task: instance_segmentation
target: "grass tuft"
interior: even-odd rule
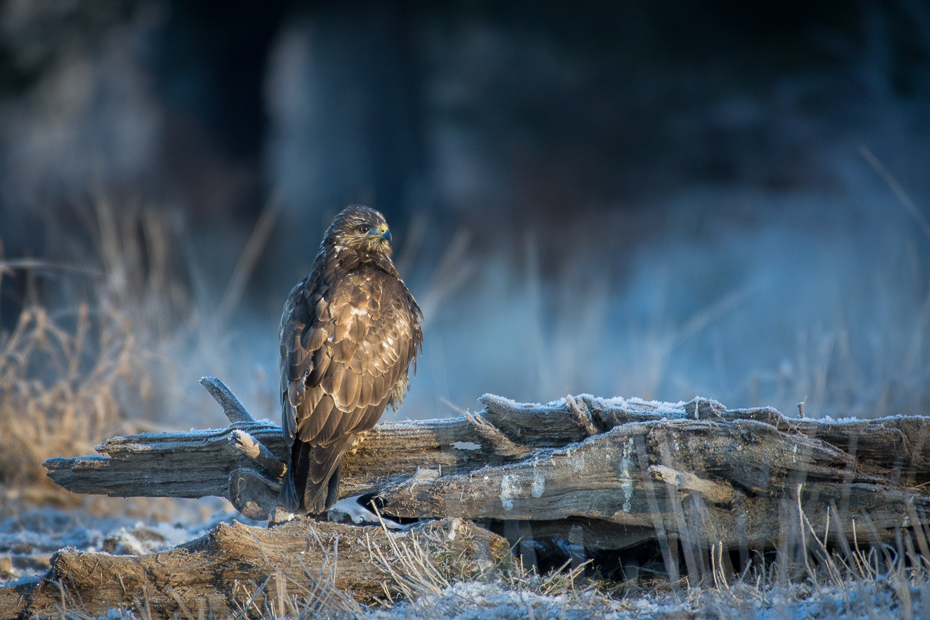
[[[4,508],[19,509],[45,502],[78,503],[82,499],[56,489],[41,464],[49,457],[88,454],[104,438],[167,428],[168,413],[180,402],[177,358],[196,332],[199,320],[184,283],[189,278],[177,256],[182,231],[166,212],[138,209],[116,210],[101,201],[93,211],[78,213],[85,230],[74,237],[88,242],[85,264],[65,264],[39,260],[0,260],[0,275],[25,279],[27,303],[21,310],[11,331],[0,334],[0,499]]]

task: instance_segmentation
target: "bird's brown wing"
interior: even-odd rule
[[[406,288],[397,278],[377,269],[350,272],[324,291],[315,294],[304,282],[292,291],[282,328],[282,396],[285,425],[292,444],[292,469],[297,492],[304,494],[305,503],[311,504],[325,494],[327,482],[338,466],[346,448],[344,438],[374,426],[387,404],[396,383],[404,377],[418,345],[419,329],[409,303]]]

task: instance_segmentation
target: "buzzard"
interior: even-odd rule
[[[280,502],[288,511],[315,514],[326,512],[337,500],[343,456],[358,434],[374,427],[388,404],[397,409],[401,403],[409,383],[408,371],[411,361],[416,371],[416,356],[422,347],[421,310],[391,261],[391,234],[381,213],[361,205],[351,205],[336,216],[326,233],[309,275],[294,287],[286,301],[280,326],[282,426],[290,454]]]

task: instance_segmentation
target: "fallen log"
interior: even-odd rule
[[[779,520],[761,517],[778,514],[784,502],[797,503],[813,524],[825,525],[831,501],[843,523],[866,511],[882,540],[908,519],[908,505],[920,513],[929,501],[924,486],[930,479],[930,419],[917,416],[862,420],[826,421],[787,418],[772,408],[730,409],[708,398],[675,404],[584,396],[567,398],[544,405],[519,403],[485,394],[483,411],[454,418],[386,423],[361,436],[345,458],[341,497],[376,494],[386,517],[545,520],[584,518],[618,526],[618,540],[612,543],[601,534],[593,548],[622,548],[628,526],[678,533],[680,523],[704,522],[709,528],[700,538],[727,546],[766,546],[778,538]],[[229,416],[231,424],[225,429],[115,437],[96,446],[97,455],[46,460],[49,477],[69,491],[120,496],[194,497],[213,495],[228,498],[246,517],[265,518],[274,510],[286,452],[279,425],[254,420],[219,379],[203,379]]]
[[[573,546],[592,552],[658,544],[671,577],[676,575],[681,551],[691,577],[699,578],[709,549],[771,549],[813,535],[823,544],[848,540],[880,544],[909,527],[924,541],[930,505],[930,418],[917,416],[844,421],[789,419],[772,408],[729,409],[709,398],[674,404],[629,399],[571,396],[544,405],[519,403],[485,394],[481,411],[453,418],[382,424],[359,438],[344,460],[341,497],[364,495],[389,519],[457,519],[485,524],[520,523],[518,539],[570,538]],[[247,517],[264,518],[274,514],[286,450],[276,423],[254,420],[219,379],[203,379],[231,420],[226,429],[116,437],[98,445],[96,455],[46,461],[47,473],[60,485],[75,492],[130,496],[198,497],[212,495],[228,498]],[[347,586],[366,593],[366,585],[352,582]]]
[[[50,477],[60,486],[75,493],[102,494],[117,497],[171,497],[194,498],[215,496],[228,498],[244,514],[252,518],[266,518],[275,505],[286,451],[280,426],[267,420],[256,421],[218,379],[206,378],[201,381],[222,405],[231,422],[227,428],[171,433],[149,433],[109,439],[96,446],[96,455],[68,458],[54,457],[44,463]],[[490,446],[481,444],[482,438],[464,417],[416,422],[385,423],[360,436],[347,456],[342,470],[341,497],[371,493],[407,479],[420,468],[457,473],[504,461]]]
[[[175,617],[312,617],[353,608],[354,600],[366,601],[379,597],[388,600],[425,581],[418,562],[432,566],[438,573],[466,580],[488,572],[510,559],[509,545],[504,539],[465,521],[450,519],[426,522],[406,532],[393,532],[379,526],[358,527],[300,518],[272,529],[252,527],[238,523],[218,525],[209,535],[164,552],[138,556],[121,556],[64,549],[53,556],[50,570],[40,582],[0,590],[0,618],[57,615],[72,617],[98,617],[113,609],[130,609],[140,617],[170,618]]]

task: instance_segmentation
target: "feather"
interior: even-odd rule
[[[361,410],[361,414],[355,425],[356,428],[360,429],[373,427],[377,422],[386,406],[386,402],[371,405]]]
[[[302,493],[304,506],[309,514],[318,514],[324,512],[338,499],[338,492],[331,493],[329,481],[340,468],[343,456],[354,441],[354,435],[347,435],[328,445],[320,446],[314,446],[306,456],[307,465],[305,478],[315,484],[305,486]],[[338,487],[338,476],[334,485]]]
[[[312,329],[306,330],[306,341],[305,348],[311,351],[315,351],[319,349],[327,338],[328,334],[324,324],[318,324]]]
[[[312,367],[305,380],[306,384],[314,387],[319,385],[329,369],[332,361],[328,347],[323,347],[314,353]]]
[[[282,408],[282,426],[286,443],[290,446],[292,445],[297,426],[296,419],[296,410],[294,406],[286,402]]]
[[[338,440],[340,436],[345,435],[348,428],[352,423],[352,412],[347,413],[338,410],[335,415],[331,415],[320,429],[317,440],[321,445]]]
[[[298,433],[301,441],[312,443],[318,442],[321,431],[330,418],[341,418],[341,412],[335,408],[335,404],[333,398],[327,394],[322,397],[317,405],[309,415],[305,415],[299,422]]]
[[[344,380],[340,392],[339,399],[344,408],[357,408],[359,401],[359,393],[361,381],[359,373],[347,368],[344,376]]]
[[[378,373],[373,376],[372,385],[373,389],[372,400],[376,402],[382,401],[389,394],[389,388],[386,387],[386,383],[383,374]]]
[[[321,295],[315,306],[316,312],[316,321],[324,321],[328,318],[330,318],[329,311],[329,305],[325,297]]]
[[[408,370],[422,344],[421,311],[390,260],[390,243],[365,231],[385,225],[382,215],[366,207],[350,206],[338,215],[327,231],[309,275],[292,290],[285,305],[280,329],[281,359],[282,431],[290,447],[287,475],[280,500],[285,506],[315,514],[326,510],[337,500],[342,458],[356,434],[374,426],[388,403],[398,407],[408,384]]]
[[[289,383],[287,393],[286,401],[289,406],[295,409],[300,406],[304,399],[305,393],[305,387],[303,381],[294,381]]]
[[[334,344],[331,348],[332,361],[344,364],[348,364],[355,354],[358,346],[358,343],[347,338]]]
[[[334,342],[339,342],[346,338],[351,326],[340,320],[337,320],[337,322],[333,324],[331,337]],[[340,319],[343,317],[339,317]]]
[[[370,318],[363,314],[357,314],[353,316],[353,320],[350,322],[348,336],[353,342],[358,343],[362,342],[365,338],[369,330],[368,319]]]
[[[332,363],[328,373],[323,379],[320,384],[323,389],[327,394],[334,395],[339,395],[343,384],[346,368],[344,364],[338,363]]]

